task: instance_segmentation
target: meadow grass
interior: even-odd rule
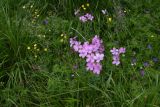
[[[153,60],[153,58],[160,59],[160,6],[160,1],[156,0],[100,0],[88,1],[90,5],[86,10],[81,9],[81,13],[91,12],[94,17],[93,21],[85,23],[80,22],[79,18],[74,15],[74,10],[80,8],[82,4],[86,5],[87,1],[81,0],[73,1],[75,0],[1,0],[0,3],[0,80],[0,107],[159,107],[160,105],[160,61]],[[69,38],[76,36],[79,41],[90,41],[95,35],[99,35],[102,40],[105,47],[105,56],[102,62],[103,68],[99,76],[85,69],[85,60],[81,58],[71,48],[69,42]],[[122,47],[126,47],[126,53],[121,56],[121,63],[118,67],[112,64],[112,56],[109,50],[115,47],[117,48]],[[107,11],[106,15],[102,14],[101,9],[106,9]],[[144,70],[144,75],[142,74],[142,70]],[[133,63],[133,59],[137,60]]]

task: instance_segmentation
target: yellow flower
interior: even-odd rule
[[[36,58],[37,58],[37,55],[33,56]]]
[[[48,51],[48,49],[46,48],[44,48],[44,51]]]
[[[65,35],[62,33],[61,36],[62,37]]]
[[[108,19],[110,23],[112,20],[112,18],[110,17]]]
[[[27,49],[30,50],[31,49],[28,45]]]
[[[24,9],[27,7],[23,6],[23,10]]]
[[[86,8],[83,8],[83,10],[86,10]]]
[[[40,49],[37,49],[37,51],[40,51]]]
[[[67,37],[65,34],[64,38],[66,39]]]
[[[31,5],[30,8],[33,8],[33,5]]]
[[[34,44],[34,47],[38,46],[36,45],[38,44]]]
[[[65,40],[61,39],[60,42],[63,42]]]
[[[83,5],[80,7],[85,8],[85,6]]]
[[[85,5],[88,7],[91,5],[88,3]]]

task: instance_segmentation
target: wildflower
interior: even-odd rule
[[[128,11],[124,10],[124,14],[125,13]]]
[[[119,53],[125,53],[126,49],[122,47],[119,49]]]
[[[38,46],[36,45],[38,44],[34,44],[34,47]]]
[[[142,68],[140,71],[140,75],[143,76],[145,75],[145,72]]]
[[[107,10],[105,9],[100,11],[105,15],[106,13],[107,15]]]
[[[37,49],[37,51],[40,51],[40,49]]]
[[[132,67],[134,65],[136,65],[137,59],[136,58],[132,58],[131,63]]]
[[[83,10],[86,10],[86,8],[83,8]]]
[[[114,48],[109,51],[111,52],[113,56],[112,59],[113,59],[112,64],[116,65],[117,67],[120,63],[120,57],[119,59],[120,55],[121,54],[126,52],[126,49],[122,47],[118,49]]]
[[[147,46],[148,49],[152,50],[152,46],[153,45],[149,44]]]
[[[80,10],[80,9],[76,10],[75,9],[74,15],[77,16],[79,14]]]
[[[61,39],[60,42],[63,42],[65,40]]]
[[[94,67],[93,72],[96,74],[100,74],[101,68],[102,70],[102,65],[98,63],[94,64]]]
[[[88,3],[85,5],[88,7],[91,5]]]
[[[96,34],[94,38],[93,38],[91,43],[87,42],[84,42],[82,45],[82,43],[78,41],[77,42],[75,38],[70,38],[70,46],[75,50],[73,51],[78,52],[80,57],[82,58],[86,58],[86,69],[92,71],[94,72],[92,73],[99,74],[102,68],[102,64],[101,66],[100,61],[102,61],[104,57],[104,53],[103,55],[104,50],[104,46],[102,44],[102,39],[101,41],[97,35]]]
[[[87,20],[88,19],[84,16],[80,16],[79,19],[80,20],[83,22],[86,22]]]
[[[43,23],[45,25],[49,24],[48,23],[48,20],[44,20]]]
[[[27,49],[30,50],[31,49],[28,45]]]
[[[149,65],[149,63],[148,62],[144,62],[143,65],[144,67],[148,67]]]
[[[100,62],[102,59],[103,61],[104,55],[105,54],[96,53],[94,57],[94,58],[96,62]]]
[[[67,37],[65,34],[64,38],[66,39]]]
[[[79,17],[79,20],[83,22],[92,21],[94,18],[91,14],[87,13],[84,15]]]
[[[48,51],[48,49],[46,48],[44,48],[44,51]]]
[[[108,19],[110,23],[112,20],[112,18],[110,17]]]
[[[109,51],[114,55],[119,55],[119,50],[115,48],[114,48],[111,50]]]
[[[23,6],[23,10],[24,9],[27,7]]]
[[[88,12],[85,16],[88,20],[92,21],[94,17],[90,14]]]
[[[85,6],[83,5],[80,7],[85,8]]]
[[[33,56],[36,58],[37,58],[37,55]]]
[[[157,63],[158,62],[158,58],[156,57],[154,57],[152,58],[153,62]]]
[[[59,36],[63,37],[65,35],[63,33]]]
[[[30,8],[33,8],[33,5],[31,5]]]

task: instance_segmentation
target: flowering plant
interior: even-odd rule
[[[94,38],[93,38],[91,43],[87,42],[89,41],[83,43],[83,44],[80,42],[76,40],[76,37],[72,38],[70,38],[70,47],[72,47],[74,51],[79,53],[79,57],[87,59],[86,60],[86,69],[92,71],[94,72],[92,73],[99,74],[100,74],[101,69],[102,71],[102,66],[100,62],[103,60],[104,56],[104,47],[102,43],[104,42],[102,41],[96,34]]]

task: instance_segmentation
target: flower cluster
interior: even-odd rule
[[[91,14],[87,13],[84,15],[79,17],[79,20],[83,22],[92,21],[94,17],[91,15]]]
[[[100,62],[101,61],[103,60],[104,56],[104,47],[102,43],[103,41],[96,35],[92,40],[92,42],[91,43],[87,42],[84,42],[83,44],[80,42],[75,39],[77,38],[70,38],[70,48],[71,46],[74,50],[74,51],[79,53],[79,57],[87,59],[86,60],[86,69],[92,71],[94,72],[92,73],[99,74],[100,74],[101,69],[102,71],[102,66]]]
[[[120,54],[127,52],[126,51],[126,49],[122,47],[118,49],[114,48],[109,51],[111,52],[113,56],[113,60],[112,64],[119,65],[120,63]]]

